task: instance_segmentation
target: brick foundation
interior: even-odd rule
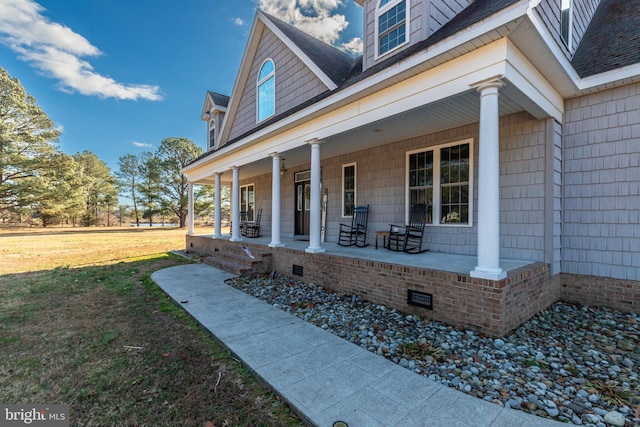
[[[595,306],[604,306],[614,308],[623,312],[633,312],[640,313],[640,281],[626,280],[602,277],[570,274],[563,273],[558,275],[558,279],[562,293],[561,297],[564,301],[582,303]]]
[[[494,281],[473,278],[466,274],[462,274],[362,259],[343,257],[326,253],[312,254],[299,250],[287,248],[272,248],[248,242],[233,242],[197,236],[187,236],[187,250],[211,256],[220,251],[231,250],[233,246],[248,246],[253,252],[271,252],[271,268],[283,275],[319,285],[329,290],[342,294],[355,294],[364,300],[446,323],[476,330],[494,336],[504,336],[539,312],[559,300],[563,294],[558,281],[550,277],[549,265],[542,263],[535,263],[509,272],[506,280]],[[415,290],[433,295],[433,310],[407,304],[407,290]],[[302,268],[303,276],[293,274],[294,265]]]

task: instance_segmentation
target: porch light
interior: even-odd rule
[[[282,176],[286,174],[287,170],[284,163],[285,159],[286,158],[282,158],[282,163],[280,169],[280,175]]]

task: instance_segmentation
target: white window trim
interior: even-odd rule
[[[248,210],[248,206],[242,206],[242,197],[243,189],[247,188],[251,186],[253,187],[254,201],[254,216],[256,213],[256,188],[254,183],[248,183],[240,186],[239,189],[240,190],[239,211],[246,211]],[[248,219],[248,221],[252,221],[256,218]],[[248,199],[247,202],[248,204]]]
[[[275,77],[276,73],[276,69],[275,62],[270,58],[266,58],[262,63],[258,69],[258,73],[257,77],[255,98],[256,100],[256,123],[258,124],[263,122],[274,116],[276,111],[275,104],[276,85],[277,83]],[[261,85],[267,81],[267,80],[272,77],[274,78],[273,93],[274,91],[274,109],[273,114],[266,117],[261,120],[259,118],[259,109],[260,105],[259,102],[259,89]],[[269,73],[267,76],[262,79],[259,79],[260,73],[265,64],[270,61],[273,65],[273,72]]]
[[[574,7],[574,0],[569,0],[568,14],[569,12],[568,27],[568,34],[567,36],[568,40],[564,40],[564,38],[562,35],[562,2],[565,0],[560,0],[560,38],[570,52],[571,52],[572,48],[573,21]]]
[[[378,7],[380,0],[376,0],[375,25],[375,52],[374,59],[376,60],[392,53],[409,43],[410,37],[410,29],[409,25],[410,21],[410,4],[409,0],[392,0],[382,8]],[[406,2],[405,13],[405,41],[397,46],[381,54],[379,51],[380,38],[379,31],[379,17],[401,2]]]
[[[433,203],[432,207],[433,217],[433,223],[424,225],[431,227],[473,227],[474,221],[474,199],[475,195],[474,190],[474,162],[475,156],[473,138],[470,138],[449,143],[426,147],[406,152],[405,167],[406,178],[405,183],[405,223],[408,223],[410,212],[410,190],[409,185],[410,181],[409,170],[409,163],[410,155],[417,153],[428,151],[433,151],[434,172],[433,181]],[[441,195],[440,172],[440,161],[441,159],[440,150],[447,147],[466,144],[467,142],[469,146],[469,223],[441,223]]]
[[[342,187],[341,198],[341,218],[352,218],[354,215],[348,216],[344,216],[345,210],[344,198],[345,186],[345,168],[352,166],[354,167],[354,208],[358,206],[357,201],[357,192],[358,194],[357,185],[357,162],[348,163],[342,164],[342,184],[341,189]]]
[[[215,148],[216,144],[217,135],[216,116],[215,114],[211,114],[211,115],[208,126],[207,133],[208,150]],[[211,131],[212,127],[214,130],[214,139],[215,140],[211,141]]]

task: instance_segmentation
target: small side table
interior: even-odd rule
[[[390,232],[388,231],[376,231],[375,234],[375,248],[377,251],[378,247],[378,239],[381,235],[383,238],[383,247],[385,247],[386,249],[387,243],[387,238],[390,234]]]

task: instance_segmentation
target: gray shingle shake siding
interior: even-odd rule
[[[633,84],[573,99],[566,102],[566,121],[564,129],[564,164],[563,271],[569,273],[610,277],[623,279],[640,280],[640,84]]]
[[[232,140],[238,136],[242,135],[256,127],[256,93],[257,75],[262,64],[267,58],[271,58],[275,64],[276,98],[276,115],[286,111],[307,100],[327,90],[327,88],[313,72],[269,29],[265,29],[247,80],[242,92],[237,114],[228,140]]]
[[[544,0],[535,8],[558,45],[564,50],[569,58],[573,55],[583,36],[586,31],[587,27],[601,0],[573,0],[572,31],[572,43],[570,52],[560,36],[560,10],[561,0]]]

